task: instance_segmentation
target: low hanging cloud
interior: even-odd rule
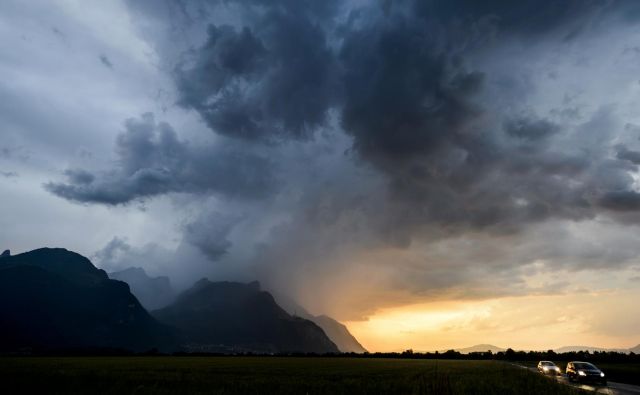
[[[111,170],[96,173],[83,169],[70,169],[65,171],[67,183],[51,182],[46,184],[45,188],[52,193],[69,200],[84,203],[100,203],[110,205],[124,204],[134,200],[139,200],[167,193],[216,193],[232,197],[252,199],[266,196],[273,188],[275,182],[270,170],[271,164],[267,158],[237,149],[232,145],[192,146],[188,143],[180,140],[171,126],[166,123],[156,123],[152,114],[146,114],[138,118],[133,118],[125,121],[125,131],[116,138],[117,167]]]
[[[196,247],[212,261],[218,260],[227,253],[232,244],[228,238],[229,234],[240,219],[214,212],[208,215],[203,215],[192,222],[185,225],[184,230],[185,241]]]

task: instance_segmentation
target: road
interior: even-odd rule
[[[548,379],[556,379],[559,383],[581,389],[594,392],[598,394],[619,395],[640,395],[640,386],[626,384],[609,381],[606,386],[598,385],[581,384],[569,382],[565,374],[554,376],[547,375]],[[539,374],[536,368],[531,368],[520,365],[516,365],[518,366]]]

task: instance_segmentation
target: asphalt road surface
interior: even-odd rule
[[[609,381],[606,386],[594,384],[571,383],[565,374],[555,376],[545,375],[550,379],[554,379],[563,384],[588,391],[594,392],[598,394],[621,395],[640,395],[640,386],[633,385],[614,382]],[[523,368],[528,369],[538,374],[540,374],[536,368],[530,368],[519,365],[517,365]]]

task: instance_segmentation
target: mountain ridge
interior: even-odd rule
[[[320,315],[316,316],[310,313],[291,298],[285,295],[273,292],[273,295],[279,305],[290,314],[310,320],[320,326],[327,335],[336,345],[341,352],[346,352],[363,353],[368,352],[350,332],[346,326],[333,318],[325,315]]]
[[[42,248],[12,256],[4,256],[0,262],[0,348],[5,351],[25,348],[46,349],[85,348],[119,348],[142,351],[154,348],[164,349],[173,345],[175,334],[172,329],[157,322],[141,305],[124,282],[109,279],[105,272],[97,268],[85,257],[62,248]]]
[[[159,321],[177,327],[184,335],[184,347],[190,351],[213,352],[246,352],[269,353],[293,352],[314,353],[335,353],[340,351],[319,326],[308,320],[290,315],[278,305],[271,294],[261,290],[258,281],[246,284],[226,281],[212,282],[207,279],[201,279],[191,288],[181,293],[170,306],[150,312]]]
[[[636,353],[640,352],[640,344],[630,348],[607,348],[587,346],[565,346],[553,349],[552,350],[557,353],[577,352],[581,351],[598,352],[617,352],[628,353],[632,352]],[[478,344],[473,346],[464,348],[455,348],[452,350],[465,354],[476,352],[482,352],[491,351],[492,353],[508,351],[506,350],[508,349],[489,344]],[[527,350],[513,349],[516,351],[541,351],[539,350]],[[442,350],[438,352],[445,352],[448,350]]]
[[[129,286],[132,292],[146,309],[150,311],[164,307],[170,304],[175,298],[175,292],[171,285],[170,279],[166,276],[150,277],[143,268],[137,267],[130,267],[119,271],[108,273],[109,278],[126,282]]]

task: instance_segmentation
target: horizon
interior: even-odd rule
[[[640,81],[640,3],[631,0],[522,2],[430,1],[406,0],[376,2],[292,0],[218,1],[185,0],[88,2],[62,0],[25,2],[9,0],[0,4],[0,228],[0,250],[10,249],[13,255],[50,245],[78,252],[108,274],[131,267],[142,267],[149,276],[168,276],[175,292],[187,290],[201,277],[215,281],[260,282],[263,289],[292,301],[314,316],[326,315],[340,322],[369,352],[434,351],[495,344],[518,350],[550,350],[575,344],[607,349],[627,349],[640,345]]]
[[[471,352],[483,352],[495,349],[500,349],[497,351],[492,351],[495,353],[511,349],[517,352],[521,351],[546,352],[551,350],[557,352],[588,351],[615,351],[624,352],[635,348],[640,347],[640,343],[629,346],[603,346],[599,344],[584,345],[568,344],[564,344],[553,346],[542,346],[527,348],[508,345],[504,347],[494,344],[481,342],[470,345],[445,345],[437,349],[422,349],[414,347],[414,345],[408,343],[404,346],[380,349],[375,349],[367,346],[366,336],[356,336],[357,340],[364,345],[367,352],[374,353],[378,352],[383,353],[400,353],[407,350],[411,350],[416,353],[426,353],[445,352],[451,350],[457,351],[463,354]],[[343,322],[351,332],[353,334],[358,334],[357,325],[362,321],[356,321],[355,323]],[[143,267],[126,267],[123,271],[130,269],[141,269],[146,276],[149,276]],[[302,319],[307,312],[303,306],[294,306],[297,308],[302,308],[303,312]],[[276,296],[275,300],[280,306],[284,308],[280,300]],[[17,255],[30,251],[22,251],[16,254],[12,251],[8,250],[13,255]],[[285,308],[286,311],[295,316],[297,312],[293,312]],[[393,320],[392,324],[397,324],[402,320]],[[181,291],[177,289],[178,293],[189,290],[189,287]],[[215,281],[225,282],[230,280],[220,279]],[[43,248],[64,248],[62,247],[40,247]],[[481,349],[480,346],[487,346],[487,349]],[[251,282],[239,283],[249,285]],[[111,273],[107,271],[107,274],[111,277]],[[158,277],[167,277],[159,274]],[[365,338],[364,343],[361,338]],[[203,277],[200,281],[207,278]],[[271,291],[262,289],[269,292]]]

